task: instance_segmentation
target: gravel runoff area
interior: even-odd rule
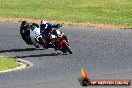
[[[121,24],[123,25],[119,24],[110,24],[102,23],[98,23],[94,22],[96,23],[84,22],[77,22],[63,21],[57,21],[53,20],[49,20],[47,21],[57,23],[64,24],[73,25],[86,26],[98,27],[103,28],[121,28],[125,29],[123,28],[128,29],[128,25],[125,25]],[[25,20],[29,22],[34,22],[39,23],[41,19],[37,19],[25,18],[12,18],[0,17],[0,20],[3,21],[21,21]]]

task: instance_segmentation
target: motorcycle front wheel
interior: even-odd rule
[[[72,54],[72,50],[70,49],[69,45],[65,44],[64,45],[66,50],[71,54]]]

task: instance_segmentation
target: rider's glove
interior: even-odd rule
[[[57,24],[58,27],[61,27],[63,25],[61,24]]]

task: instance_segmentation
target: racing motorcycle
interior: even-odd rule
[[[50,44],[48,44],[54,46],[52,48],[56,49],[54,50],[59,50],[63,52],[64,53],[70,52],[68,53],[72,54],[72,52],[70,48],[69,41],[62,31],[59,30],[59,28],[55,28],[57,29],[53,29],[50,33],[49,32],[48,39],[50,39],[50,43],[49,41]],[[40,48],[38,47],[43,46],[39,44],[36,40],[36,38],[32,40],[31,39],[32,38],[28,38],[28,39],[27,38],[26,32],[28,31],[29,33],[29,30],[25,29],[21,30],[20,28],[20,33],[23,38],[23,34],[26,38],[26,41],[27,40],[29,41],[30,39],[30,42],[31,43],[26,42],[24,38],[23,40],[29,45],[33,45],[37,48]],[[36,32],[38,31],[34,31],[33,34],[33,35],[37,37],[38,36],[40,35]],[[45,43],[45,38],[43,37],[42,38],[42,42],[43,40]],[[44,36],[43,32],[42,31],[42,36],[43,36]],[[24,31],[24,35],[23,33]]]
[[[70,49],[69,40],[68,41],[67,36],[64,35],[64,32],[60,31],[58,27],[57,29],[53,29],[49,34],[49,37],[51,41],[51,43],[54,47],[55,50],[59,50],[63,52],[63,53],[67,53],[68,51],[71,55],[72,54],[72,50]]]

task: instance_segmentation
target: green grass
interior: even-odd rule
[[[0,57],[0,71],[10,69],[18,66],[17,61],[15,59],[8,57]]]
[[[71,21],[84,22],[88,22],[105,23],[124,24],[126,24],[132,26],[132,0],[0,0],[0,17],[9,17],[28,18],[36,18],[40,19],[42,18],[51,20],[66,21]]]

